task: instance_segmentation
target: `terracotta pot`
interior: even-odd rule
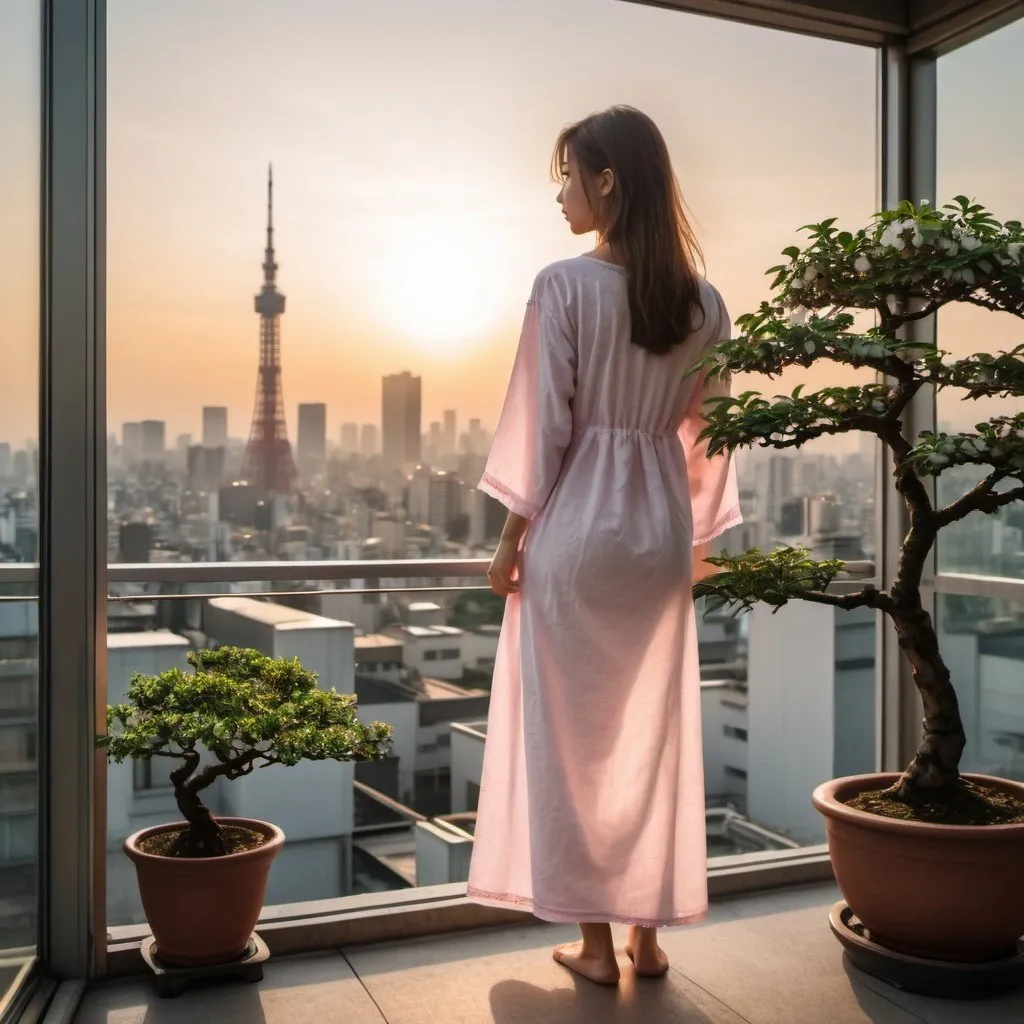
[[[213,858],[183,858],[159,856],[143,852],[138,845],[149,837],[186,827],[183,821],[142,830],[124,841],[124,851],[135,864],[143,907],[161,960],[174,965],[193,966],[225,963],[239,957],[245,950],[263,906],[269,869],[285,841],[284,832],[272,824],[243,818],[218,817],[218,824],[239,826],[267,836],[269,840],[258,848]]]
[[[896,774],[872,774],[839,779],[821,785],[813,792],[813,804],[826,817],[829,848],[835,876],[846,902],[874,940],[898,952],[931,959],[964,962],[995,960],[1014,950],[1024,928],[1024,824],[984,826],[948,826],[891,819],[848,807],[845,802],[862,792],[886,788],[900,777]],[[1024,785],[987,776],[967,775],[972,782],[1024,797]]]

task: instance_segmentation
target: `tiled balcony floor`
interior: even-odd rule
[[[1019,1024],[1024,1018],[1024,994],[982,1003],[953,1003],[903,994],[848,967],[826,923],[826,911],[839,896],[833,886],[818,886],[716,902],[707,924],[664,932],[663,943],[674,969],[661,981],[635,980],[623,956],[623,979],[618,989],[603,989],[577,979],[550,959],[549,946],[578,936],[573,927],[528,925],[344,950],[269,962],[264,982],[255,985],[233,982],[194,990],[172,1000],[159,1000],[148,978],[141,978],[100,987],[88,994],[76,1018],[77,1024],[423,1024],[718,1024],[910,1024]]]

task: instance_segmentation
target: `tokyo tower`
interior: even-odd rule
[[[285,308],[285,296],[277,290],[276,277],[278,266],[275,259],[273,236],[273,179],[271,166],[268,171],[267,237],[263,266],[264,278],[260,293],[254,298],[255,311],[260,317],[260,356],[254,413],[243,465],[243,478],[261,493],[292,494],[296,491],[297,473],[287,433],[284,412],[280,340],[280,320]]]

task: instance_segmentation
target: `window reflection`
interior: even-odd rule
[[[1000,220],[1024,220],[1024,187],[1018,169],[1024,156],[1024,123],[1018,98],[1024,79],[1024,70],[1018,57],[1024,44],[1024,22],[1018,21],[938,60],[938,192],[943,201],[961,193],[978,199]],[[1024,504],[1018,502],[990,516],[975,514],[941,532],[937,562],[941,571],[1024,578]],[[938,323],[938,344],[958,357],[1013,348],[1024,339],[1024,321],[1007,314],[993,314],[977,307],[944,307]],[[937,421],[940,431],[971,431],[979,421],[1020,412],[1019,398],[965,400],[958,391],[948,390],[937,396]],[[984,471],[962,467],[939,477],[939,500],[945,505],[979,481]]]
[[[0,279],[0,307],[4,312],[3,340],[0,344],[0,568],[36,561],[38,545],[39,312],[41,117],[41,6],[38,0],[9,0],[0,6],[0,135],[3,155],[0,161],[0,212],[5,258]],[[22,960],[34,952],[37,934],[36,901],[38,869],[38,612],[35,586],[5,583],[0,576],[0,962],[0,996]]]

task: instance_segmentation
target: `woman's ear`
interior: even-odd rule
[[[601,197],[604,198],[611,194],[614,188],[614,175],[611,169],[607,168],[600,173],[598,180],[598,192]]]

